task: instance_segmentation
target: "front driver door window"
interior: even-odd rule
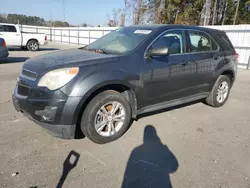
[[[146,104],[149,106],[150,105],[173,100],[182,97],[189,95],[189,87],[191,87],[192,83],[190,79],[196,71],[196,66],[191,63],[186,65],[185,65],[189,60],[189,54],[186,53],[186,46],[185,31],[181,30],[172,30],[164,33],[157,39],[156,39],[148,49],[149,50],[163,48],[168,48],[168,55],[162,56],[158,56],[147,59],[145,59],[144,77],[145,89],[144,95],[147,100]]]
[[[182,31],[170,31],[163,35],[159,38],[151,45],[150,49],[161,48],[168,48],[168,51],[169,55],[176,54],[184,53],[185,51],[185,47],[184,32]]]

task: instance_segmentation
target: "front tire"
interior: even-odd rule
[[[131,108],[129,103],[125,97],[118,92],[112,90],[108,90],[101,93],[94,97],[87,106],[82,116],[81,125],[81,129],[84,135],[94,142],[99,144],[103,144],[114,141],[122,136],[126,132],[130,125],[131,121]]]
[[[220,75],[215,84],[210,94],[206,100],[206,103],[211,106],[216,107],[220,107],[224,105],[228,99],[230,93],[231,87],[231,82],[229,77],[225,75]]]
[[[27,45],[27,49],[30,51],[38,51],[39,49],[39,44],[36,40],[32,40],[30,41],[29,41]]]

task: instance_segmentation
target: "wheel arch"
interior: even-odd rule
[[[137,101],[135,93],[133,89],[129,85],[124,83],[120,81],[114,81],[112,82],[107,82],[101,83],[95,86],[88,91],[82,98],[76,109],[74,116],[74,123],[79,125],[80,124],[82,115],[86,107],[93,98],[99,94],[105,91],[110,90],[116,91],[120,93],[129,101],[131,108],[132,114],[132,118],[136,118],[137,112]]]
[[[228,69],[224,70],[221,74],[221,75],[225,75],[229,77],[230,78],[231,84],[233,84],[235,79],[235,75],[234,71],[231,70],[231,69]]]
[[[35,41],[39,43],[40,42],[36,39],[34,38],[32,38],[28,40],[26,44],[26,48],[27,47],[29,42],[34,40]]]

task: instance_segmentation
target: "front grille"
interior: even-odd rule
[[[24,96],[28,96],[30,91],[30,88],[29,87],[18,84],[18,86],[17,90],[18,94]]]
[[[23,77],[25,77],[32,80],[36,80],[37,76],[36,73],[33,72],[25,69],[23,69],[21,75]]]

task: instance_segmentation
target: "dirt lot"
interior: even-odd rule
[[[14,111],[11,101],[11,96],[20,70],[23,63],[27,58],[59,49],[73,47],[64,45],[49,45],[41,51],[34,53],[17,49],[10,51],[10,57],[0,62],[0,187],[36,188],[53,187],[62,187],[75,188],[86,187],[115,188],[126,185],[130,187],[137,187],[138,182],[144,187],[185,188],[190,187],[204,188],[202,187],[221,188],[227,187],[234,188],[250,188],[250,71],[239,70],[237,79],[228,102],[224,107],[217,109],[199,103],[170,111],[143,117],[136,121],[125,135],[120,139],[112,143],[104,145],[98,145],[91,142],[87,139],[69,140],[64,140],[53,138],[41,128],[27,119],[21,114]],[[71,166],[67,157],[71,153],[79,162]]]

